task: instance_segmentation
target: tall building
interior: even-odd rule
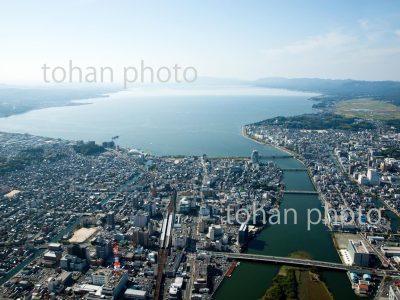
[[[98,238],[96,242],[96,254],[97,258],[106,259],[111,255],[112,251],[112,245],[110,240],[106,240],[103,238]]]
[[[138,211],[136,215],[134,217],[134,226],[137,227],[143,228],[147,226],[148,222],[148,213],[146,213],[142,211]]]
[[[349,174],[352,175],[353,175],[353,174],[355,170],[355,165],[354,164],[350,164],[349,167]]]
[[[377,171],[373,169],[369,168],[367,173],[367,177],[370,185],[378,186],[380,183],[380,173]]]
[[[252,163],[259,163],[259,154],[257,150],[253,150],[251,155],[251,159]]]
[[[132,239],[133,243],[147,247],[149,244],[149,232],[147,229],[143,229],[138,227],[133,227],[132,230]]]
[[[180,200],[179,205],[179,212],[184,214],[188,213],[190,209],[190,205],[189,201],[187,197],[184,197]]]
[[[209,228],[208,236],[210,239],[210,240],[214,241],[220,238],[222,238],[223,233],[223,229],[222,229],[221,225],[211,225]]]
[[[244,246],[247,245],[248,239],[248,228],[247,224],[242,223],[239,229],[238,238],[238,242],[240,246]]]
[[[115,218],[114,213],[115,212],[111,211],[107,213],[106,221],[107,225],[111,228],[114,228],[115,224]]]

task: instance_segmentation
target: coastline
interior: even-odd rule
[[[112,90],[110,91],[106,91],[91,95],[86,95],[79,97],[73,97],[68,100],[61,100],[48,103],[43,103],[43,105],[33,106],[24,108],[20,110],[17,109],[9,110],[6,109],[6,113],[0,114],[0,118],[9,118],[15,116],[22,115],[33,111],[46,109],[53,108],[58,108],[74,106],[81,106],[94,104],[92,100],[99,99],[109,98],[111,94],[121,91],[119,90]]]
[[[252,141],[262,145],[268,145],[286,153],[294,158],[299,162],[308,170],[308,169],[305,164],[299,157],[298,153],[284,147],[270,143],[265,142],[257,139],[248,135],[245,129],[245,126],[242,126],[241,133],[242,136]]]
[[[323,194],[321,194],[312,176],[311,177],[311,172],[304,162],[300,157],[299,154],[291,150],[281,146],[270,143],[264,142],[262,142],[254,138],[249,136],[244,128],[246,127],[242,125],[242,128],[241,133],[243,137],[262,145],[268,145],[284,152],[290,155],[300,163],[304,166],[304,170],[307,171],[307,172],[312,184],[313,184],[314,190],[318,192],[318,196],[322,203],[322,199],[324,203],[324,206],[326,201]]]

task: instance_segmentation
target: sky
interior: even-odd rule
[[[84,0],[30,1],[0,0],[0,83],[43,83],[43,63],[52,68],[59,66],[67,68],[69,61],[84,70],[89,66],[96,68],[110,66],[117,73],[130,66],[139,67],[141,62],[156,69],[165,66],[170,68],[175,64],[183,67],[195,67],[198,76],[226,77],[251,80],[266,77],[307,77],[373,80],[400,80],[400,0],[331,0],[223,1],[196,0],[180,1],[105,1]]]

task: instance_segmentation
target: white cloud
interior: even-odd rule
[[[358,22],[360,26],[363,31],[363,34],[367,40],[371,43],[375,43],[386,36],[388,34],[392,34],[393,29],[391,23],[385,20],[379,19],[368,20],[364,19]]]
[[[371,26],[370,27],[370,22],[368,20],[362,19],[364,20],[359,20],[358,22],[361,28],[365,30],[369,30]]]
[[[395,35],[400,38],[400,29],[396,29],[398,30],[395,30]]]
[[[356,31],[351,34],[342,30],[334,30],[321,35],[314,36],[301,40],[296,41],[278,48],[265,49],[261,51],[261,62],[259,64],[260,73],[264,70],[267,76],[313,77],[338,78],[347,78],[379,80],[386,79],[399,80],[400,78],[397,71],[400,67],[400,45],[388,42],[386,44],[382,39],[376,40],[372,40],[368,37],[369,31],[362,31],[355,35]],[[370,25],[366,20],[363,27],[367,27]],[[396,33],[400,38],[400,29]]]
[[[355,38],[349,35],[345,34],[340,31],[332,31],[322,35],[313,36],[303,40],[298,41],[292,44],[287,45],[280,48],[275,48],[265,49],[261,52],[269,56],[274,56],[286,54],[296,54],[309,53],[314,51],[329,50],[349,44],[355,42]]]

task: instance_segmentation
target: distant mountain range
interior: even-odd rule
[[[259,87],[275,88],[279,88],[291,90],[314,92],[320,93],[334,100],[339,100],[355,98],[361,98],[366,97],[389,101],[397,105],[400,105],[400,82],[396,81],[375,81],[343,80],[322,79],[314,78],[296,78],[292,79],[284,78],[264,78],[253,81],[252,84]]]

